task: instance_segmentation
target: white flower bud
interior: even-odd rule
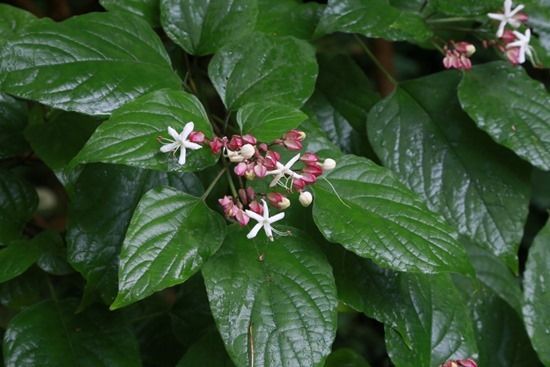
[[[306,137],[307,136],[305,132],[303,131],[299,131],[300,140],[304,140]]]
[[[283,198],[279,203],[278,205],[279,209],[284,210],[288,208],[291,204],[289,199],[285,197],[283,197]]]
[[[476,51],[476,49],[474,45],[470,44],[467,46],[466,47],[466,53],[468,57],[472,56]]]
[[[336,161],[332,159],[328,158],[329,159],[325,159],[322,165],[323,170],[327,170],[326,171],[334,169],[336,166]]]
[[[309,206],[312,202],[313,198],[311,193],[307,191],[302,191],[299,196],[299,201],[301,205],[305,207]]]
[[[253,145],[250,144],[246,144],[241,147],[240,152],[241,155],[245,160],[250,158],[254,156],[255,152],[255,149]]]
[[[241,162],[245,159],[244,158],[239,152],[235,151],[227,150],[227,156],[230,161],[236,163]]]

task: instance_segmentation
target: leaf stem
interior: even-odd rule
[[[398,86],[398,83],[393,77],[389,71],[385,68],[371,51],[363,41],[357,34],[354,34],[354,36],[357,41],[361,47],[367,55],[385,76],[394,86]]]
[[[457,22],[474,21],[475,19],[476,18],[458,17],[452,17],[448,18],[430,19],[428,19],[425,21],[428,23],[448,23]]]
[[[223,169],[219,171],[217,175],[214,179],[210,184],[201,197],[201,200],[204,201],[208,196],[216,184],[222,176],[227,170],[227,167],[224,167]]]

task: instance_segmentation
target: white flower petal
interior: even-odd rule
[[[281,212],[269,218],[269,223],[274,223],[284,218],[285,214],[284,212]]]
[[[180,155],[178,161],[178,162],[180,165],[184,165],[186,162],[186,148],[183,146],[182,146],[180,151]]]
[[[258,223],[257,223],[247,235],[246,237],[249,239],[251,239],[255,237],[263,226],[264,225],[260,222]]]
[[[184,146],[192,150],[197,150],[202,148],[202,146],[196,143],[188,141],[184,141]]]
[[[259,222],[261,222],[265,219],[262,216],[255,212],[250,210],[245,210],[245,213],[251,218]]]
[[[176,142],[172,142],[174,143],[169,143],[161,146],[160,151],[164,153],[168,153],[168,152],[177,150],[179,148],[179,144]]]
[[[193,130],[194,128],[194,123],[191,121],[184,126],[181,136],[182,140],[187,140],[187,139],[189,135]]]
[[[505,18],[503,14],[499,13],[487,13],[488,17],[492,19],[501,21],[505,20]]]
[[[267,237],[272,240],[273,240],[273,235],[271,225],[270,227],[269,223],[265,223],[263,226],[265,232]]]
[[[179,134],[178,134],[176,130],[171,127],[168,127],[168,132],[172,137],[173,138],[177,141],[180,140]]]

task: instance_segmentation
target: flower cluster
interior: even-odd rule
[[[469,358],[468,359],[458,360],[451,360],[447,361],[440,366],[441,367],[477,367],[477,364],[473,359]]]
[[[528,20],[528,16],[523,11],[525,5],[521,4],[512,9],[512,0],[504,0],[504,6],[503,13],[489,13],[487,17],[500,22],[496,35],[499,39],[499,42],[493,43],[500,51],[504,53],[508,60],[513,64],[521,64],[525,62],[527,57],[534,60],[533,50],[530,45],[531,31],[528,27],[523,34],[516,30]],[[506,29],[508,25],[513,29]]]
[[[204,133],[198,131],[194,131],[194,122],[187,122],[180,134],[172,127],[168,127],[168,133],[173,139],[159,137],[159,141],[164,144],[160,147],[160,152],[167,153],[171,152],[175,155],[179,149],[180,153],[178,160],[178,164],[183,165],[186,163],[186,159],[187,149],[193,150],[197,150],[202,148],[201,144],[205,143],[206,139]]]
[[[445,56],[443,60],[444,67],[448,69],[452,68],[462,70],[470,70],[472,67],[472,63],[470,57],[475,53],[476,49],[474,45],[470,43],[466,42],[456,42],[451,41],[450,44],[444,47]]]

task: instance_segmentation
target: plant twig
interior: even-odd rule
[[[208,196],[219,180],[222,176],[227,170],[227,167],[224,167],[223,169],[219,171],[217,175],[205,191],[201,197],[201,201],[202,199],[204,201]]]
[[[354,35],[355,38],[361,47],[367,55],[384,75],[386,80],[390,82],[394,88],[398,83],[391,74],[378,59],[358,35]],[[382,92],[386,92],[385,88]]]

